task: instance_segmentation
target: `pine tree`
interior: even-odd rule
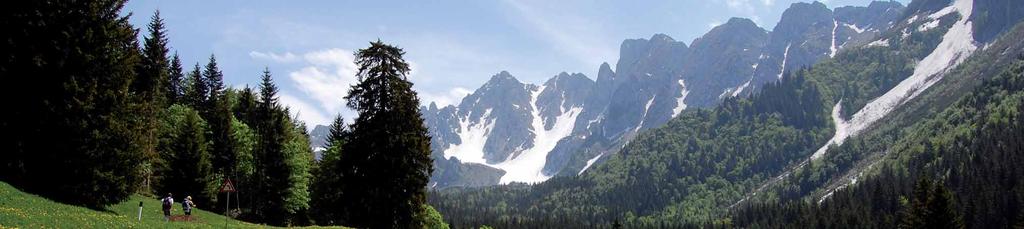
[[[284,151],[285,150],[286,132],[288,127],[285,123],[286,116],[277,101],[277,88],[274,84],[269,70],[265,69],[262,77],[259,106],[257,111],[259,118],[256,129],[259,134],[258,152],[255,159],[257,167],[256,194],[253,210],[256,218],[262,219],[269,224],[278,225],[285,225],[290,215],[286,207],[285,199],[291,185],[289,177],[292,173],[287,163],[287,158]]]
[[[147,28],[149,33],[144,39],[143,55],[140,64],[138,78],[135,82],[135,90],[148,102],[162,108],[166,100],[165,93],[166,91],[164,86],[168,79],[169,71],[171,67],[168,58],[169,50],[167,46],[168,43],[162,18],[160,18],[160,11],[155,11]]]
[[[909,206],[906,206],[901,214],[902,218],[899,228],[923,228],[926,222],[926,216],[930,214],[927,206],[932,185],[930,180],[923,176],[915,185],[912,194]]]
[[[235,161],[236,155],[230,138],[231,130],[230,131],[232,114],[230,110],[230,104],[226,97],[226,89],[223,82],[223,74],[219,69],[214,55],[211,55],[209,61],[202,74],[209,94],[202,112],[203,116],[209,123],[211,132],[210,138],[213,143],[213,164],[216,172],[226,175],[231,175],[235,166]]]
[[[409,66],[402,58],[404,50],[378,41],[371,43],[370,47],[357,51],[356,58],[358,83],[352,86],[346,98],[347,105],[359,114],[351,127],[352,135],[339,158],[340,175],[341,183],[345,184],[341,192],[341,198],[346,205],[342,212],[347,214],[343,223],[351,226],[381,228],[423,228],[423,219],[417,218],[422,215],[427,182],[432,171],[432,161],[430,157],[430,139],[419,113],[419,101],[408,80]]]
[[[138,66],[138,77],[134,82],[133,89],[141,107],[140,113],[137,117],[145,122],[144,132],[139,141],[144,150],[147,159],[143,162],[144,170],[144,188],[150,189],[153,178],[154,167],[159,159],[159,155],[157,151],[157,136],[161,130],[158,127],[158,115],[164,108],[167,101],[165,88],[169,75],[170,64],[167,56],[168,52],[167,43],[163,21],[160,17],[159,11],[155,11],[148,26],[149,34],[144,38],[142,54],[142,58]]]
[[[168,167],[164,168],[164,173],[158,193],[173,193],[178,197],[192,196],[197,203],[210,204],[215,194],[216,183],[211,162],[210,149],[210,143],[206,137],[207,125],[196,110],[180,105],[173,105],[168,110],[164,123],[166,130],[164,134],[166,140],[164,140],[166,149],[162,151],[163,159]]]
[[[201,110],[205,105],[208,93],[207,85],[200,69],[200,65],[196,63],[192,71],[188,75],[186,82],[187,87],[184,94],[184,101],[187,105],[196,110]]]
[[[251,127],[256,126],[256,110],[258,106],[257,97],[256,92],[251,88],[247,86],[238,93],[238,97],[237,104],[235,104],[233,110],[234,116],[247,125]]]
[[[331,125],[325,148],[322,153],[321,158],[314,172],[314,179],[312,191],[311,206],[313,216],[318,224],[327,225],[336,225],[341,217],[339,208],[342,204],[338,190],[342,190],[342,183],[339,182],[338,175],[338,159],[347,137],[350,134],[341,115],[337,115]]]
[[[952,192],[947,189],[941,182],[940,182],[935,185],[930,194],[930,198],[927,204],[928,214],[924,228],[941,229],[957,229],[964,228],[962,221],[962,218],[954,206],[954,201]]]
[[[211,54],[208,62],[202,72],[203,83],[206,89],[207,94],[206,94],[204,106],[200,112],[207,116],[211,113],[217,112],[216,111],[218,103],[224,97],[225,91],[225,87],[223,81],[223,75],[218,66],[215,56]]]
[[[183,85],[184,75],[183,70],[180,59],[177,53],[175,53],[172,58],[169,70],[168,81],[166,85],[165,93],[167,97],[167,104],[170,105],[181,103],[182,98],[184,95]]]
[[[962,218],[954,207],[953,195],[941,182],[937,182],[933,185],[929,179],[922,177],[914,187],[913,192],[913,199],[910,204],[902,213],[903,218],[899,226],[901,228],[964,228]]]
[[[0,160],[0,178],[24,190],[62,202],[98,208],[126,200],[142,182],[140,161],[145,157],[137,139],[143,136],[144,121],[136,117],[140,106],[132,97],[130,88],[135,77],[140,56],[136,31],[121,13],[125,1],[28,1],[4,5],[0,19],[5,29],[0,35],[0,77],[6,81],[0,86],[0,96],[8,99],[0,116],[0,149],[4,155]]]

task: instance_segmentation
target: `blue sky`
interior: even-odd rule
[[[733,16],[749,18],[770,31],[784,10],[795,1],[779,0],[698,0],[652,1],[573,0],[559,1],[529,0],[463,1],[260,1],[140,0],[129,2],[124,11],[132,13],[131,23],[144,29],[154,11],[159,9],[168,29],[171,49],[179,53],[189,70],[194,63],[205,64],[211,54],[215,54],[228,84],[233,87],[255,86],[264,67],[269,68],[281,90],[281,101],[292,109],[311,128],[317,124],[327,124],[334,115],[340,113],[350,120],[355,114],[344,107],[342,99],[354,78],[353,52],[378,39],[403,48],[413,69],[410,78],[424,103],[436,102],[440,105],[454,104],[499,71],[507,70],[523,82],[539,84],[560,72],[581,72],[593,79],[601,62],[614,64],[617,60],[619,44],[623,39],[647,38],[658,32],[688,43]],[[868,0],[830,0],[822,2],[832,8],[849,5],[868,5]]]

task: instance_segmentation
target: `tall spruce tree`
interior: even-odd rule
[[[130,24],[127,16],[120,14],[125,1],[27,1],[4,5],[0,19],[0,26],[5,29],[0,35],[0,77],[6,81],[0,86],[0,96],[8,99],[0,118],[0,149],[3,153],[0,178],[25,190],[62,202],[98,208],[126,200],[142,182],[140,162],[144,157],[139,141],[143,134],[144,121],[138,118],[140,104],[133,100],[130,88],[135,78],[140,56],[136,30]]]
[[[179,56],[176,52],[172,58],[170,64],[168,79],[165,90],[165,94],[167,98],[167,102],[168,106],[173,104],[177,104],[181,103],[182,98],[184,95],[183,85],[184,75],[183,70]]]
[[[256,92],[250,87],[247,86],[238,93],[238,97],[237,104],[234,105],[233,113],[235,117],[247,125],[251,127],[255,126],[257,117],[256,116],[258,105]]]
[[[287,208],[285,199],[291,186],[289,178],[291,173],[284,150],[285,146],[287,126],[285,120],[287,118],[277,101],[278,88],[274,84],[269,70],[265,69],[261,78],[260,100],[257,112],[258,116],[257,131],[259,135],[258,151],[255,160],[257,166],[255,188],[256,193],[253,208],[254,217],[263,220],[267,223],[275,225],[287,225],[290,214]]]
[[[143,44],[142,59],[139,66],[138,75],[138,79],[134,82],[135,88],[139,95],[148,102],[162,108],[166,100],[165,93],[165,85],[169,76],[170,62],[168,58],[169,50],[163,20],[160,16],[160,12],[156,10],[147,26],[148,34],[144,39]]]
[[[410,68],[403,58],[404,50],[385,44],[379,40],[370,43],[370,47],[356,51],[357,81],[345,98],[348,106],[359,113],[351,127],[352,134],[339,158],[340,178],[344,185],[340,195],[346,205],[342,212],[346,213],[343,223],[350,226],[380,228],[423,228],[422,214],[427,182],[432,171],[432,160],[430,156],[430,139],[419,112],[419,100],[407,78]]]
[[[158,123],[159,113],[164,110],[167,101],[165,86],[169,77],[170,64],[167,56],[168,52],[167,43],[163,21],[160,17],[160,12],[156,11],[153,15],[147,27],[149,33],[144,39],[143,43],[142,58],[138,66],[138,76],[134,83],[133,89],[141,107],[141,114],[137,117],[144,120],[145,125],[143,129],[144,133],[139,140],[140,144],[144,149],[146,159],[143,163],[144,188],[150,189],[154,171],[160,155],[157,151],[157,139],[160,131]]]
[[[205,66],[202,72],[203,83],[206,89],[207,95],[205,98],[205,104],[201,112],[205,116],[215,112],[218,101],[220,101],[226,92],[223,80],[223,75],[218,66],[215,56],[211,54],[208,62]]]
[[[201,117],[197,111],[182,105],[171,105],[164,119],[164,150],[162,157],[167,167],[163,169],[165,175],[163,175],[157,193],[173,193],[179,197],[192,196],[199,203],[210,203],[215,194],[216,183],[211,161],[210,148],[211,142],[206,138],[207,124]]]
[[[929,214],[927,206],[932,185],[930,180],[926,177],[921,177],[915,185],[909,202],[909,206],[905,206],[901,214],[901,221],[899,227],[902,228],[923,228],[926,222],[925,217]]]
[[[213,144],[212,154],[215,171],[226,176],[230,176],[235,166],[235,160],[236,156],[233,147],[230,135],[231,120],[232,116],[230,109],[230,102],[226,97],[226,89],[223,82],[223,75],[218,66],[215,56],[211,55],[208,63],[202,73],[205,85],[209,95],[204,103],[203,114],[204,119],[208,121],[210,129],[210,138]]]
[[[187,105],[196,110],[201,110],[205,105],[207,99],[208,91],[205,81],[201,71],[200,65],[196,63],[192,71],[188,73],[188,77],[186,81],[187,87],[184,94],[184,101]]]
[[[338,208],[342,206],[341,197],[339,192],[344,184],[339,182],[338,158],[342,153],[342,149],[350,133],[347,128],[341,115],[337,115],[331,125],[326,144],[314,173],[314,180],[311,192],[312,197],[310,205],[313,217],[318,224],[327,225],[333,225],[337,224],[342,215],[340,213],[343,209]]]
[[[955,207],[955,201],[952,192],[945,187],[941,182],[937,182],[931,192],[927,206],[929,215],[926,218],[924,228],[941,229],[959,229],[964,227],[960,214]]]
[[[921,178],[915,186],[913,190],[911,203],[903,211],[901,215],[902,219],[898,228],[928,228],[955,229],[964,228],[961,216],[954,206],[953,194],[940,182],[932,183],[928,178]]]

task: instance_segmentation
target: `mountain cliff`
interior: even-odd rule
[[[621,43],[619,58],[614,67],[606,63],[599,66],[596,81],[582,74],[559,73],[540,85],[520,82],[509,72],[501,71],[458,104],[442,107],[431,104],[421,109],[433,139],[432,144],[436,164],[431,186],[437,188],[456,186],[482,186],[515,182],[536,183],[557,176],[573,176],[584,173],[589,167],[604,160],[631,140],[641,131],[662,126],[685,109],[717,106],[725,98],[750,95],[765,84],[777,81],[784,72],[809,66],[821,60],[833,57],[840,50],[866,44],[890,27],[903,10],[903,6],[893,2],[876,2],[864,7],[843,7],[832,10],[820,3],[796,3],[784,12],[782,19],[771,32],[763,29],[748,19],[734,18],[687,44],[659,33],[647,39],[628,39]]]

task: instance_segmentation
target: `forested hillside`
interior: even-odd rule
[[[1012,109],[995,107],[1019,107],[1019,88],[1009,81],[1017,70],[1000,73],[1021,51],[1020,32],[1003,26],[1001,37],[985,44],[970,38],[970,20],[994,9],[979,7],[971,11],[972,1],[940,2],[913,2],[900,20],[874,42],[837,53],[835,57],[806,69],[796,70],[748,98],[726,99],[719,107],[684,112],[663,127],[644,132],[604,162],[578,177],[556,178],[539,185],[449,190],[434,193],[432,201],[456,226],[491,225],[510,227],[543,227],[579,221],[571,227],[669,227],[710,225],[752,227],[844,227],[854,225],[889,227],[904,221],[915,227],[915,217],[936,217],[920,206],[944,203],[933,199],[969,197],[969,201],[955,200],[950,215],[961,215],[966,226],[983,228],[1004,227],[1016,222],[1018,192],[1013,187],[1023,177],[992,163],[1019,163],[1010,156],[991,155],[1000,159],[985,160],[976,155],[1005,148],[1006,155],[1019,151],[1018,145],[1001,143],[1020,139],[1009,125],[998,125],[1005,134],[989,140],[969,129],[987,126],[981,121],[1004,123],[1019,122]],[[920,198],[909,195],[921,176],[945,185],[919,185]],[[977,153],[942,156],[939,152],[968,151],[973,144]],[[983,185],[986,178],[1004,185]],[[997,79],[979,86],[980,82],[997,75]],[[975,45],[985,48],[973,54]],[[961,143],[951,140],[960,135]]]

